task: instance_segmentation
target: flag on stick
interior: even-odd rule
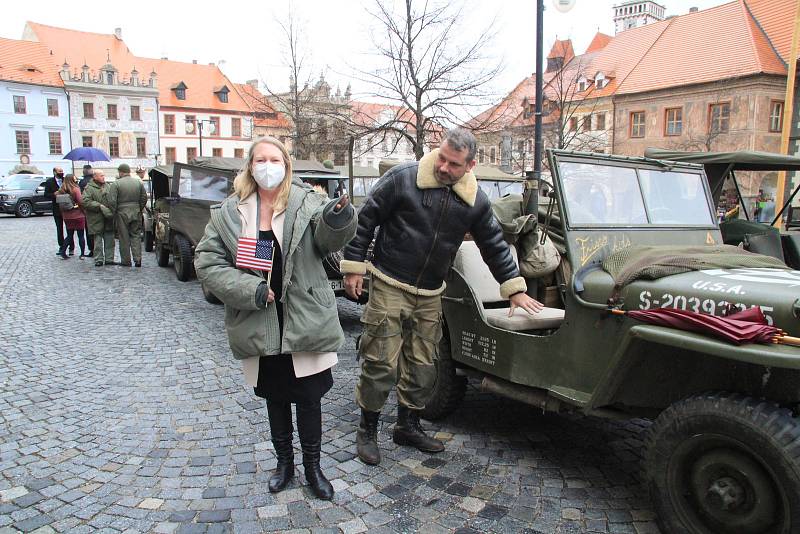
[[[274,253],[274,240],[262,240],[244,237],[240,237],[238,241],[237,248],[236,267],[239,268],[271,272]]]

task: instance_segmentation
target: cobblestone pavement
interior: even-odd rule
[[[266,482],[275,462],[264,405],[242,382],[239,365],[230,358],[223,330],[223,309],[204,302],[198,282],[179,283],[172,269],[158,268],[152,254],[145,254],[144,268],[94,267],[91,260],[56,258],[51,216],[22,220],[0,215],[0,523],[0,532],[156,532],[163,533],[292,531],[297,532],[580,532],[657,533],[651,504],[636,476],[645,421],[613,422],[577,416],[544,415],[521,405],[470,389],[463,407],[444,421],[424,424],[446,442],[447,452],[433,456],[395,446],[390,438],[396,403],[392,395],[382,417],[380,436],[384,462],[375,468],[363,465],[355,457],[355,433],[358,417],[352,394],[356,377],[355,346],[361,308],[339,298],[339,311],[348,339],[334,373],[335,385],[323,401],[324,469],[337,491],[333,503],[312,498],[300,470],[289,490],[270,495]]]

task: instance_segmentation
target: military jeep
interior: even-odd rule
[[[210,206],[221,202],[230,194],[234,178],[241,164],[241,160],[230,158],[198,158],[191,164],[174,163],[169,175],[169,168],[156,167],[150,171],[152,186],[152,240],[158,266],[167,267],[171,256],[177,278],[181,281],[189,281],[194,274],[193,263],[194,249],[201,239],[210,216]],[[215,296],[203,288],[205,299],[213,303],[219,302]]]
[[[474,242],[465,241],[455,257],[443,298],[444,325],[433,394],[422,415],[429,419],[441,418],[458,408],[469,380],[485,391],[508,397],[547,411],[575,411],[603,418],[653,418],[644,446],[644,476],[665,532],[716,533],[800,533],[800,347],[773,344],[734,344],[705,335],[642,322],[612,313],[610,309],[639,310],[668,307],[720,315],[730,311],[759,306],[770,322],[794,337],[800,334],[800,272],[787,268],[718,268],[694,270],[653,279],[636,279],[615,289],[615,279],[603,267],[603,261],[631,247],[711,247],[722,243],[713,194],[702,166],[696,164],[550,150],[548,155],[554,188],[537,215],[538,232],[548,234],[560,249],[562,260],[551,282],[528,278],[529,291],[549,306],[534,316],[519,310],[512,316]]]

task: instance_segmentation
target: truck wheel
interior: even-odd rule
[[[784,534],[800,531],[800,424],[789,411],[769,402],[729,393],[706,393],[677,402],[663,412],[651,427],[645,442],[645,476],[664,532],[700,534],[724,533],[751,534],[763,533]]]
[[[445,417],[454,411],[462,402],[466,389],[466,378],[457,375],[455,365],[451,357],[451,349],[448,335],[446,329],[439,345],[439,355],[435,361],[436,377],[431,396],[421,413],[422,417],[428,420],[437,420]]]
[[[176,234],[173,239],[173,262],[178,280],[185,282],[191,278],[193,271],[193,262],[191,246],[188,240],[180,234]]]
[[[146,252],[152,252],[154,249],[154,236],[152,231],[146,231],[145,234],[144,244],[144,248]]]
[[[157,264],[161,267],[168,267],[169,263],[170,253],[170,248],[162,243],[156,242],[155,244]]]
[[[33,207],[30,202],[25,200],[20,200],[17,204],[15,211],[15,215],[18,217],[26,218],[30,216],[33,212]]]
[[[209,290],[201,283],[201,288],[205,299],[208,303],[213,304],[222,304],[221,300],[218,298]]]

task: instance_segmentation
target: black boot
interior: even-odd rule
[[[274,493],[282,491],[294,477],[294,460],[292,442],[293,427],[292,426],[291,405],[287,403],[267,401],[267,407],[272,440],[275,450],[278,463],[268,482],[269,491]]]
[[[334,489],[321,470],[320,465],[321,441],[322,432],[321,423],[321,406],[320,401],[296,404],[297,422],[303,457],[303,465],[306,478],[314,494],[319,498],[325,500],[332,500],[334,493]]]
[[[423,452],[433,453],[442,452],[444,449],[444,444],[440,441],[428,436],[424,431],[420,423],[418,411],[399,405],[398,406],[398,419],[393,432],[393,440],[396,444],[412,446]]]
[[[372,412],[362,409],[360,424],[357,434],[357,450],[358,456],[365,464],[372,465],[376,465],[380,463],[381,459],[380,451],[377,442],[377,431],[379,420],[380,412]]]

